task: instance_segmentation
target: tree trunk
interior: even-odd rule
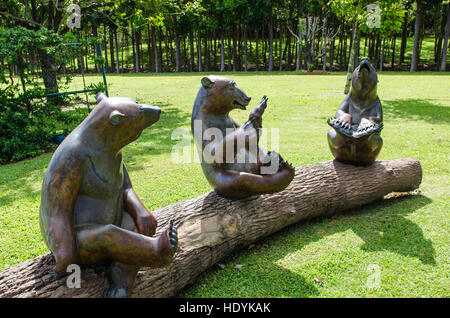
[[[117,30],[114,30],[114,42],[115,58],[116,73],[118,74],[120,73],[119,62],[119,52],[118,43],[117,34]]]
[[[232,70],[231,65],[232,53],[232,49],[231,38],[229,32],[227,32],[228,44],[227,46],[228,50],[228,60],[227,71],[230,72]]]
[[[210,267],[234,252],[247,246],[253,242],[276,232],[291,224],[316,217],[329,215],[346,210],[353,209],[380,199],[392,192],[405,192],[414,190],[421,184],[422,170],[418,160],[411,158],[406,158],[390,161],[378,161],[367,167],[358,167],[333,161],[309,165],[297,168],[294,180],[284,191],[271,195],[265,195],[246,200],[232,201],[217,196],[213,191],[199,197],[163,208],[153,212],[159,224],[157,235],[167,228],[171,219],[178,228],[179,238],[179,248],[171,265],[164,269],[154,269],[144,268],[138,274],[133,292],[134,297],[165,297],[172,296],[196,280],[199,275]],[[13,297],[103,297],[105,282],[102,274],[97,274],[91,269],[82,271],[81,288],[66,288],[66,277],[57,278],[48,274],[54,265],[53,256],[47,254],[14,266],[0,272],[0,298]]]
[[[232,33],[233,41],[232,55],[233,59],[233,63],[232,68],[233,72],[236,72],[237,70],[237,31],[235,26],[233,25]]]
[[[198,71],[201,72],[202,72],[202,59],[201,42],[201,35],[199,31],[198,33],[197,43],[198,45]]]
[[[131,29],[131,42],[132,50],[133,68],[135,71],[136,67],[136,47],[135,43],[136,41],[135,37],[135,33],[134,29]],[[127,50],[128,52],[128,48],[127,46]],[[132,71],[133,73],[133,70]]]
[[[401,43],[399,61],[399,65],[400,69],[404,61],[405,51],[406,51],[407,37],[408,16],[408,12],[406,9],[404,16],[404,18],[402,28]]]
[[[270,73],[273,69],[273,19],[272,8],[270,8],[269,17],[269,26],[268,24],[269,32],[269,61],[268,70]]]
[[[221,57],[220,72],[224,72],[225,70],[225,63],[224,46],[224,31],[222,28],[221,33],[221,49],[220,47]]]
[[[180,72],[180,42],[177,30],[177,26],[176,21],[175,19],[175,28],[174,26],[175,32],[175,36],[176,56],[176,70],[175,70],[177,73]]]
[[[164,72],[163,61],[164,57],[163,55],[162,44],[163,40],[162,31],[162,27],[159,27],[158,30],[158,49],[159,65],[160,71]]]
[[[46,92],[47,94],[52,93],[58,93],[59,91],[58,87],[56,69],[57,71],[56,61],[56,57],[52,54],[48,54],[46,50],[42,49],[38,49],[38,55],[40,63],[42,70],[42,75]],[[58,104],[62,101],[60,97],[49,97],[46,99],[50,102]]]
[[[396,34],[394,34],[392,41],[392,47],[391,64],[391,71],[393,71],[395,66],[394,63],[395,65],[395,55],[396,39]]]
[[[410,68],[410,72],[414,72],[417,71],[419,59],[419,46],[420,28],[422,20],[422,16],[423,16],[421,9],[421,1],[417,1],[417,8],[415,18],[414,40],[413,50],[411,64]]]
[[[114,38],[113,34],[114,32],[112,28],[113,27],[109,27],[109,45],[110,51],[109,49],[110,55],[110,66],[109,70],[110,72],[114,72],[115,60],[115,55]]]
[[[444,44],[442,54],[440,70],[441,71],[443,72],[446,71],[446,65],[448,46],[448,41],[450,30],[450,5],[447,4],[447,18],[445,34],[444,39]]]
[[[140,65],[140,49],[141,35],[140,31],[135,31],[135,60],[136,58],[135,65],[135,69],[136,73],[140,73],[141,68]]]
[[[279,71],[282,71],[282,67],[283,57],[284,56],[283,51],[283,36],[282,27],[280,24],[279,41]]]
[[[206,30],[204,40],[204,71],[207,72],[209,71],[209,67],[210,63],[209,58],[210,53],[209,52],[209,46],[208,42],[209,32],[210,31]]]
[[[159,57],[156,38],[156,33],[155,28],[157,27],[152,27],[152,40],[154,51],[154,58],[155,68],[155,72],[158,73],[160,72],[159,61]]]
[[[256,29],[255,40],[256,41],[255,46],[255,71],[258,72],[259,70],[259,47],[258,49],[259,40],[258,36],[259,34],[258,29]]]
[[[354,64],[355,58],[354,58],[357,45],[356,42],[358,38],[359,28],[355,22],[353,36],[351,47],[351,51],[347,70],[347,77],[344,92],[344,94],[348,94],[350,87],[354,68]]]
[[[361,37],[361,33],[359,32],[357,36],[355,52],[355,65],[357,65],[359,64],[360,56],[360,47]]]
[[[326,65],[327,61],[327,44],[328,38],[327,21],[327,17],[325,16],[323,20],[323,49],[321,53],[323,54],[323,65],[322,67],[323,71],[326,71],[327,67]]]
[[[109,65],[108,50],[107,33],[106,28],[106,24],[104,24],[103,32],[103,36],[102,47],[104,53],[103,55],[105,59],[104,68],[104,70],[108,71],[109,69]]]
[[[248,68],[248,62],[247,51],[248,47],[247,40],[247,27],[248,26],[244,25],[244,71],[247,72]]]
[[[194,48],[194,44],[193,33],[191,30],[189,34],[190,50],[190,66],[189,71],[192,72],[194,71],[194,55],[195,57]]]
[[[381,52],[380,62],[379,71],[382,72],[383,70],[384,55],[385,45],[385,37],[383,37]]]

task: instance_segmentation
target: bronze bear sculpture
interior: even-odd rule
[[[352,80],[352,86],[350,92],[344,100],[336,113],[335,118],[328,120],[328,124],[333,128],[328,133],[328,143],[333,156],[339,161],[350,164],[362,166],[371,164],[375,161],[382,147],[383,143],[380,133],[383,127],[383,116],[381,103],[377,94],[377,85],[378,79],[376,71],[370,63],[369,58],[362,58],[361,62],[358,67],[354,70]]]
[[[143,130],[159,120],[161,111],[158,107],[140,104],[130,98],[109,98],[100,93],[97,97],[98,104],[79,126],[65,139],[55,152],[50,162],[43,181],[40,211],[40,228],[46,244],[56,259],[56,274],[63,274],[69,264],[90,265],[108,263],[107,277],[109,282],[105,297],[129,297],[138,269],[143,266],[154,267],[163,267],[170,264],[178,244],[177,231],[173,224],[158,237],[153,238],[157,225],[156,220],[139,199],[133,188],[122,158],[121,149],[139,137]]]
[[[245,110],[251,99],[236,84],[233,80],[222,77],[211,76],[202,78],[201,85],[194,103],[191,122],[191,127],[198,149],[201,153],[201,164],[203,172],[215,191],[221,196],[232,199],[240,199],[252,196],[277,192],[286,188],[293,179],[295,170],[288,162],[284,161],[277,152],[267,152],[258,145],[262,126],[262,115],[267,105],[267,98],[264,97],[260,104],[251,112],[248,120],[240,127],[228,114],[235,109]],[[204,140],[204,134],[211,129],[218,131],[223,138],[219,140]],[[272,161],[277,163],[273,173],[262,174],[262,168]],[[220,153],[210,163],[205,158],[205,150],[209,146],[208,152],[214,155]],[[236,160],[238,156],[246,160]],[[200,123],[197,129],[196,122]]]

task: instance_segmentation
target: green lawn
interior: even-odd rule
[[[201,276],[195,285],[179,295],[191,297],[449,297],[450,291],[449,245],[450,241],[449,202],[450,75],[435,73],[380,73],[379,94],[383,104],[385,120],[384,143],[379,159],[385,160],[411,156],[419,159],[425,172],[420,194],[382,201],[337,217],[325,218],[295,225],[268,239],[257,243],[252,249],[243,251],[224,261],[225,268],[215,267]],[[179,141],[170,139],[173,128],[184,127],[189,133],[191,108],[200,83],[201,74],[128,75],[108,76],[111,95],[127,96],[162,107],[163,113],[160,121],[143,133],[140,139],[124,149],[124,158],[136,190],[145,204],[152,210],[206,193],[210,188],[198,164],[176,164],[171,161],[171,149]],[[254,98],[250,106],[255,106],[264,93],[269,96],[269,106],[265,114],[263,126],[269,128],[280,128],[280,151],[284,157],[298,166],[332,159],[326,140],[327,128],[326,119],[333,115],[343,99],[344,73],[308,76],[292,73],[243,73],[229,74],[247,94]],[[0,270],[47,251],[40,234],[38,222],[41,181],[52,154],[48,153],[36,158],[0,167]],[[381,283],[380,288],[370,289],[365,284],[370,275],[370,263],[379,266]],[[250,111],[235,110],[232,114],[235,119],[242,123]],[[80,88],[82,83],[80,78],[75,78],[71,88]],[[97,82],[101,80],[99,76],[88,76],[87,81]]]

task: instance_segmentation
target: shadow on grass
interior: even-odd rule
[[[365,242],[360,248],[366,251],[372,252],[385,250],[405,256],[417,258],[424,264],[435,265],[435,251],[432,245],[432,241],[425,238],[422,229],[416,224],[405,217],[405,216],[433,202],[428,197],[421,195],[402,195],[404,196],[388,199],[382,199],[358,209],[350,210],[343,214],[319,218],[292,225],[279,232],[257,242],[257,246],[268,246],[265,250],[255,248],[251,250],[244,250],[227,258],[222,262],[232,262],[239,257],[252,254],[250,257],[264,258],[262,266],[246,266],[245,274],[236,276],[236,279],[258,287],[258,294],[268,295],[268,297],[283,297],[283,291],[279,286],[296,286],[295,295],[292,295],[292,289],[288,293],[290,297],[305,297],[317,295],[318,291],[315,285],[301,275],[296,274],[276,264],[280,259],[303,248],[309,244],[320,240],[325,237],[351,230]],[[201,275],[204,279],[221,270],[216,266]],[[179,296],[184,296],[188,289],[184,289]],[[196,287],[194,285],[187,288]]]
[[[424,195],[404,195],[399,197],[388,199],[382,199],[357,209],[353,209],[342,214],[310,221],[306,223],[298,225],[294,225],[286,231],[296,230],[307,225],[318,229],[320,227],[320,231],[315,232],[308,236],[307,241],[302,245],[306,245],[311,242],[319,240],[324,237],[350,229],[365,242],[360,248],[367,251],[378,251],[387,250],[402,255],[417,258],[424,264],[436,265],[435,251],[432,245],[432,241],[425,238],[422,229],[416,224],[405,217],[407,215],[431,203],[433,201]],[[320,220],[324,220],[327,225],[325,229],[319,226]]]
[[[450,107],[433,104],[433,100],[419,99],[400,99],[396,100],[382,100],[384,116],[388,118],[397,118],[411,120],[424,120],[434,124],[442,124],[450,122]]]
[[[377,201],[374,205],[368,206],[364,210],[363,215],[354,214],[355,219],[361,219],[361,223],[353,221],[349,228],[365,242],[361,249],[369,251],[378,251],[387,250],[402,255],[417,258],[424,264],[435,265],[435,251],[432,245],[432,241],[424,237],[422,229],[416,224],[405,217],[405,216],[426,205],[430,204],[432,200],[425,196],[421,195],[409,195],[394,199],[389,199]],[[373,215],[369,214],[375,209],[379,210]]]

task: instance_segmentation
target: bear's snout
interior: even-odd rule
[[[156,106],[146,105],[140,105],[140,111],[144,117],[145,123],[145,127],[147,127],[157,122],[160,118],[161,113],[161,109],[160,108]]]

